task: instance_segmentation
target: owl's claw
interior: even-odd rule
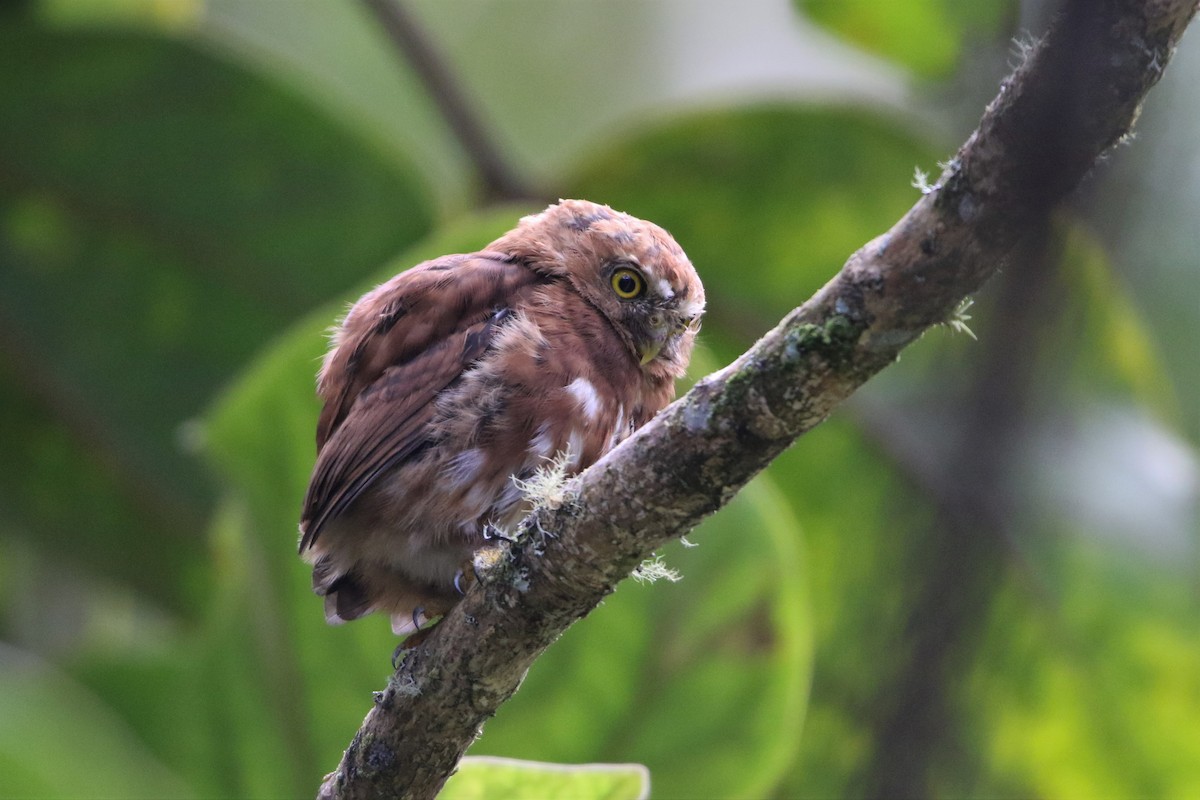
[[[412,620],[414,628],[414,632],[419,632],[421,629],[421,623],[425,608],[423,606],[418,606],[412,610]]]
[[[479,575],[476,570],[474,558],[464,561],[462,566],[456,572],[453,578],[453,585],[455,590],[459,596],[464,596],[472,585],[479,581]]]

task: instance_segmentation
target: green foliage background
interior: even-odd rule
[[[0,10],[0,442],[0,797],[271,797],[312,795],[387,679],[394,640],[382,619],[328,628],[294,549],[296,516],[313,457],[314,373],[328,325],[363,289],[427,257],[479,248],[537,204],[484,205],[472,160],[459,150],[425,91],[361,5],[344,2],[263,3],[250,0],[43,0]],[[655,797],[822,797],[907,792],[917,795],[1200,796],[1198,559],[1200,339],[1200,145],[1194,112],[1200,59],[1192,34],[1148,103],[1135,142],[1116,151],[1056,220],[1042,270],[1011,263],[970,312],[977,341],[939,329],[776,463],[725,510],[661,556],[684,580],[626,585],[547,653],[470,752],[547,762],[647,764]],[[931,0],[705,3],[460,0],[412,5],[516,170],[548,197],[584,196],[663,223],[687,249],[707,284],[711,306],[692,379],[730,360],[914,202],[913,168],[933,173],[970,129],[1016,53],[1008,43],[1047,12],[1037,3]],[[453,796],[511,796],[513,784],[575,796],[636,797],[640,771],[529,774],[480,762],[462,775]],[[1036,280],[1032,313],[1005,299]]]

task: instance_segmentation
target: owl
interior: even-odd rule
[[[705,303],[704,289],[691,263],[673,238],[658,226],[588,201],[565,200],[529,217],[478,253],[446,256],[417,265],[374,289],[353,305],[336,330],[318,375],[318,393],[324,404],[317,425],[317,457],[302,509],[299,552],[313,568],[313,590],[324,598],[326,620],[335,624],[375,612],[388,614],[397,635],[413,632],[457,602],[460,572],[491,531],[510,528],[532,509],[522,484],[556,458],[570,475],[588,467],[651,418],[674,397],[674,383],[686,370]]]

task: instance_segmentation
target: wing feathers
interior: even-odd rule
[[[428,445],[427,426],[434,414],[436,397],[487,351],[497,331],[511,316],[508,306],[516,294],[540,279],[524,266],[485,252],[474,256],[453,256],[428,262],[399,275],[360,300],[347,316],[322,373],[319,390],[325,402],[318,428],[318,457],[303,506],[301,552],[312,546],[324,525],[343,512],[386,471],[421,452]]]

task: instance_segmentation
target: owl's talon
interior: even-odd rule
[[[424,614],[424,606],[418,606],[412,610],[412,620],[414,628],[414,632],[419,632],[421,629],[421,621]]]
[[[465,595],[466,591],[462,584],[464,579],[464,571],[460,569],[456,571],[453,580],[453,584],[456,591],[460,596]]]

